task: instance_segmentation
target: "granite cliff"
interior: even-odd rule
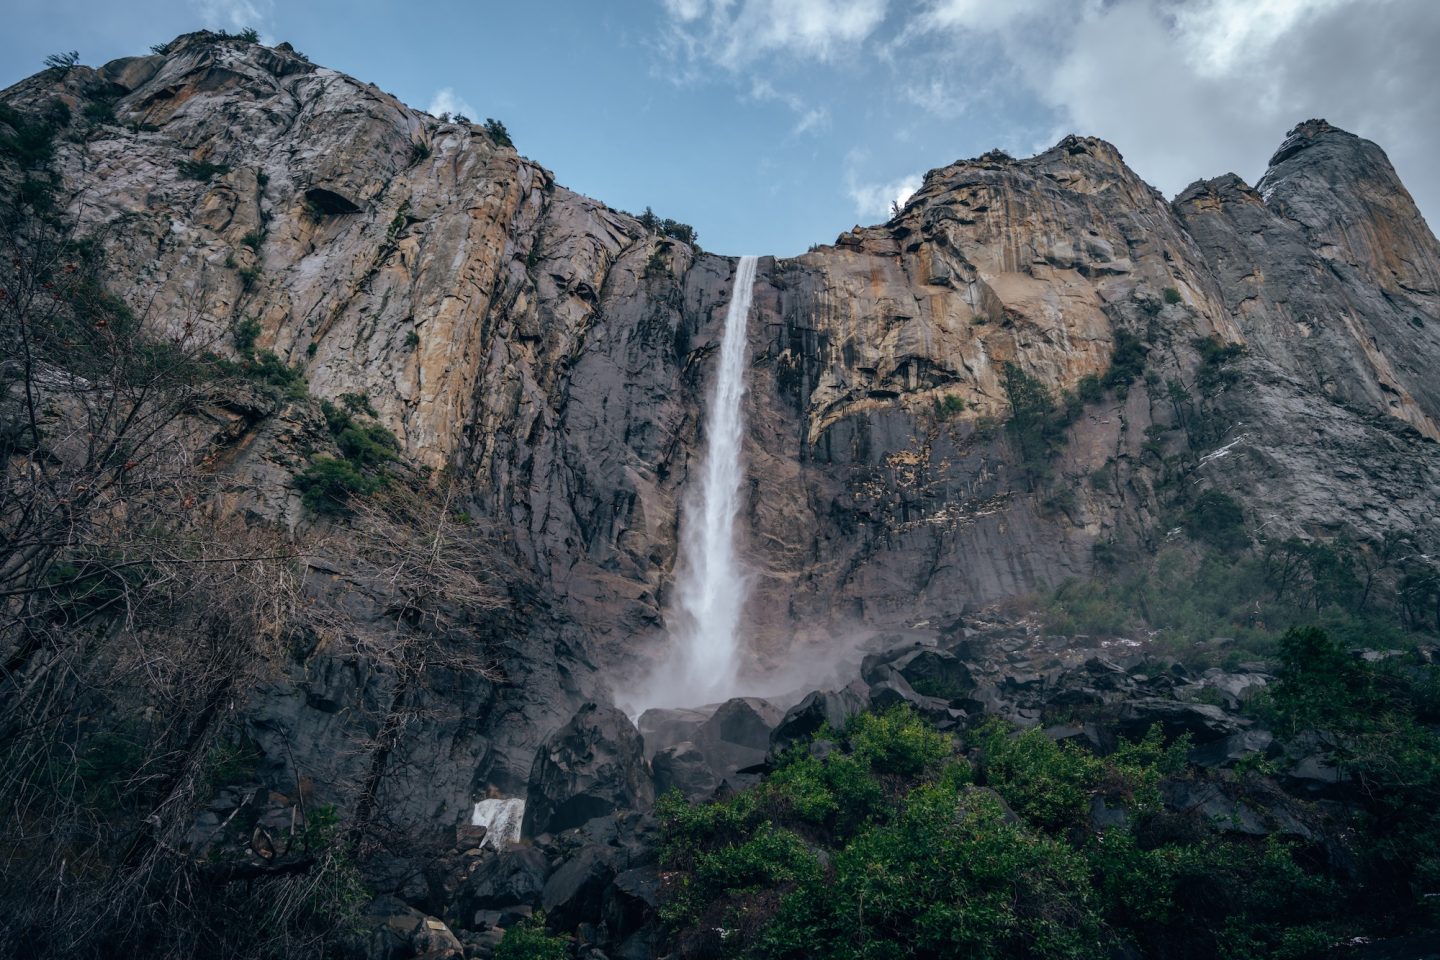
[[[326,528],[307,513],[291,478],[328,442],[316,401],[362,396],[421,488],[444,476],[511,566],[511,601],[479,629],[504,675],[445,668],[414,689],[346,646],[304,644],[238,706],[282,820],[289,784],[306,779],[328,803],[380,806],[395,827],[450,829],[487,793],[522,793],[538,746],[587,700],[605,700],[660,655],[677,550],[678,506],[699,458],[705,396],[736,260],[702,251],[572,190],[480,124],[419,113],[377,88],[277,48],[202,33],[182,36],[152,55],[39,74],[0,94],[15,111],[69,110],[52,162],[59,208],[105,251],[106,284],[157,336],[198,338],[226,355],[238,326],[253,325],[252,343],[303,373],[311,400],[215,403],[208,413],[229,433],[214,455],[225,511],[306,537]],[[1176,535],[1176,518],[1210,490],[1243,506],[1246,541],[1317,540],[1377,544],[1401,535],[1427,556],[1440,540],[1440,248],[1379,146],[1313,119],[1294,128],[1254,188],[1232,174],[1192,185],[1170,202],[1131,171],[1111,144],[1076,135],[1027,160],[996,152],[936,169],[888,223],[855,229],[796,258],[761,258],[751,321],[744,556],[755,573],[746,637],[762,669],[838,656],[874,634],[933,643],[984,607],[1150,554]],[[1057,411],[1038,453],[1015,426],[1027,388]],[[314,590],[364,595],[341,564],[313,561]],[[376,794],[375,753],[344,747],[386,729],[388,778]],[[361,628],[387,632],[384,606],[354,599]],[[387,861],[402,894],[426,868],[399,856]],[[406,698],[448,705],[386,727]]]

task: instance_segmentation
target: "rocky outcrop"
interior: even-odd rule
[[[653,787],[640,736],[633,725],[617,708],[591,703],[584,704],[567,725],[554,733],[540,748],[531,766],[522,833],[526,836],[558,832],[582,826],[590,820],[620,811],[647,809],[654,800]]]
[[[241,321],[258,323],[258,345],[302,372],[315,399],[363,398],[398,439],[415,487],[440,473],[457,479],[462,511],[494,527],[508,592],[503,612],[425,636],[448,651],[486,651],[489,670],[442,657],[420,670],[372,656],[416,637],[341,561],[307,570],[307,591],[350,612],[346,630],[315,622],[239,709],[261,760],[249,793],[270,798],[260,825],[293,822],[314,796],[350,815],[380,809],[397,833],[451,835],[481,797],[527,793],[526,835],[563,834],[652,801],[646,748],[659,786],[704,797],[763,759],[870,705],[909,703],[943,726],[994,714],[1105,750],[1115,727],[1191,732],[1201,764],[1220,770],[1255,752],[1294,760],[1286,774],[1321,796],[1336,785],[1321,744],[1273,745],[1232,716],[1265,675],[1233,670],[1198,679],[1071,638],[988,636],[999,657],[975,657],[963,618],[986,604],[1093,571],[1097,556],[1147,551],[1177,535],[1170,520],[1202,490],[1230,491],[1245,506],[1248,538],[1409,536],[1422,556],[1440,544],[1440,249],[1379,147],[1316,120],[1294,129],[1255,188],[1232,175],[1194,185],[1168,203],[1101,140],[1072,136],[1031,159],[992,153],[937,169],[889,223],[856,229],[795,259],[761,258],[749,331],[744,554],[754,576],[745,635],[758,669],[816,664],[791,686],[827,686],[776,718],[758,701],[640,719],[646,745],[624,716],[596,702],[644,671],[662,649],[682,497],[700,454],[703,404],[736,267],[573,191],[473,123],[436,119],[291,51],[203,33],[180,37],[159,54],[36,75],[0,95],[23,110],[63,101],[74,118],[54,153],[62,206],[108,254],[111,286],[157,334],[227,353]],[[550,904],[641,935],[651,878],[629,851],[579,853],[594,837],[538,860],[488,850],[460,894],[466,930]],[[316,407],[269,397],[217,399],[200,413],[222,434],[223,507],[304,534],[312,527],[290,478],[334,444]],[[1039,471],[1013,435],[1007,378],[1019,373],[1070,404],[1062,442]],[[376,855],[377,891],[426,903],[455,878],[434,878],[427,847],[408,842]],[[860,683],[836,667],[871,637]],[[218,826],[238,803],[228,792],[201,816]]]
[[[1074,136],[1030,160],[994,153],[932,171],[896,218],[790,260],[762,259],[750,335],[747,558],[757,574],[749,634],[760,661],[790,659],[796,645],[828,649],[853,632],[906,627],[1091,570],[1096,544],[1153,546],[1180,479],[1243,493],[1267,534],[1349,531],[1362,540],[1395,528],[1433,538],[1436,395],[1431,370],[1440,348],[1436,244],[1378,147],[1317,121],[1296,128],[1256,190],[1231,177],[1194,186],[1170,205],[1102,141]],[[658,649],[674,563],[679,497],[698,449],[701,404],[733,273],[732,260],[700,253],[556,184],[553,175],[468,124],[433,119],[364,84],[286,52],[198,33],[177,39],[164,54],[33,78],[4,93],[15,104],[112,98],[117,119],[61,146],[58,163],[74,211],[110,248],[117,290],[165,330],[219,342],[242,316],[260,320],[260,343],[303,369],[316,396],[365,393],[415,461],[467,476],[476,508],[497,520],[614,674],[638,673]],[[1035,490],[1005,430],[1007,363],[1059,393],[1107,372],[1120,342],[1145,351],[1145,370],[1091,397],[1070,426],[1051,485]],[[1248,347],[1224,383],[1210,383],[1195,341],[1207,337]],[[242,496],[269,516],[300,522],[296,496]]]

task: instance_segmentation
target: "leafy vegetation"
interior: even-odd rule
[[[355,415],[364,414],[373,417],[375,412],[368,398],[361,394],[346,394],[341,398],[342,404],[338,407],[328,401],[322,401],[321,406],[329,429],[343,457],[318,457],[295,478],[295,485],[301,492],[304,505],[316,515],[333,517],[349,515],[351,498],[372,495],[384,488],[389,480],[383,467],[397,458],[399,444],[393,434],[381,424],[356,422]]]
[[[647,206],[642,214],[635,217],[648,232],[657,233],[690,246],[699,254],[698,234],[692,226],[672,219],[659,217]]]
[[[513,147],[513,142],[503,123],[492,118],[487,118],[483,126],[486,133],[496,146],[505,147]]]
[[[495,960],[568,960],[570,953],[568,939],[546,933],[544,913],[538,913],[532,917],[522,921],[507,930],[495,951]]]
[[[660,800],[665,886],[661,907],[673,937],[691,955],[760,958],[984,957],[1099,958],[1131,952],[1150,957],[1313,958],[1359,930],[1395,930],[1418,918],[1432,864],[1422,857],[1412,868],[1395,858],[1396,846],[1377,853],[1364,878],[1333,868],[1299,842],[1222,832],[1204,818],[1166,810],[1162,785],[1203,775],[1187,766],[1188,741],[1164,742],[1158,728],[1102,757],[1034,730],[1018,732],[993,719],[958,740],[931,730],[906,709],[856,716],[843,734],[822,731],[839,749],[794,748],[759,786],[715,802],[692,806],[674,792]],[[1336,647],[1316,660],[1315,637],[1297,638],[1287,664],[1313,663],[1319,675],[1284,672],[1274,710],[1291,710],[1291,703],[1337,703],[1333,717],[1362,704],[1335,696],[1334,676],[1351,691],[1350,662]],[[1420,816],[1437,776],[1412,766],[1384,781],[1406,800],[1393,809]],[[1394,837],[1427,851],[1434,819],[1401,817],[1409,826]],[[1347,908],[1372,882],[1383,882],[1391,906],[1369,896],[1365,912]],[[1412,753],[1440,761],[1433,733]],[[1387,835],[1379,820],[1360,824],[1368,839]],[[1102,821],[1091,816],[1097,804],[1117,815]],[[1392,771],[1396,750],[1372,768]],[[1419,793],[1398,781],[1425,782]]]
[[[1153,630],[1155,641],[1174,655],[1196,664],[1231,663],[1274,654],[1278,637],[1293,626],[1320,625],[1345,644],[1396,647],[1413,646],[1415,629],[1440,632],[1440,624],[1429,616],[1427,585],[1436,578],[1435,570],[1397,542],[1304,542],[1292,539],[1264,545],[1258,553],[1235,555],[1219,551],[1166,546],[1154,558],[1112,575],[1062,584],[1042,600],[1047,626],[1060,633],[1115,637]]]
[[[203,182],[207,182],[217,175],[224,175],[230,171],[230,167],[223,164],[217,164],[201,160],[183,159],[177,163],[177,169],[182,177]]]
[[[44,59],[44,64],[47,69],[68,70],[79,63],[79,51],[72,50],[48,55]]]
[[[1211,489],[1203,492],[1185,512],[1182,523],[1185,530],[1192,538],[1222,550],[1231,551],[1242,549],[1249,545],[1250,540],[1245,528],[1243,511],[1238,501],[1224,492]]]
[[[240,359],[234,361],[210,355],[203,358],[214,375],[235,377],[273,390],[279,397],[290,400],[305,400],[308,396],[308,385],[302,371],[288,364],[272,351],[255,349],[261,330],[260,322],[255,317],[247,317],[237,322],[231,336]]]
[[[1053,396],[1046,385],[1013,363],[1006,363],[1003,369],[1003,383],[1012,411],[1006,426],[1030,489],[1037,490],[1050,476],[1053,457],[1063,443],[1066,420],[1056,409]]]
[[[962,398],[952,395],[947,395],[942,398],[937,396],[933,403],[933,411],[936,418],[942,420],[946,420],[964,411],[966,404]]]

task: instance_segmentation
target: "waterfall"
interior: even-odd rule
[[[676,620],[671,629],[681,674],[677,679],[694,704],[732,694],[738,676],[739,628],[748,584],[736,551],[735,530],[742,485],[743,398],[746,390],[747,324],[752,299],[757,257],[743,257],[738,261],[730,304],[727,311],[717,371],[706,423],[707,442],[698,492],[692,484],[686,497],[680,549]]]

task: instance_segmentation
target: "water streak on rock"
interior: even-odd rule
[[[526,801],[522,798],[487,798],[476,803],[472,815],[472,826],[486,826],[485,845],[497,850],[503,849],[505,845],[519,842]]]

